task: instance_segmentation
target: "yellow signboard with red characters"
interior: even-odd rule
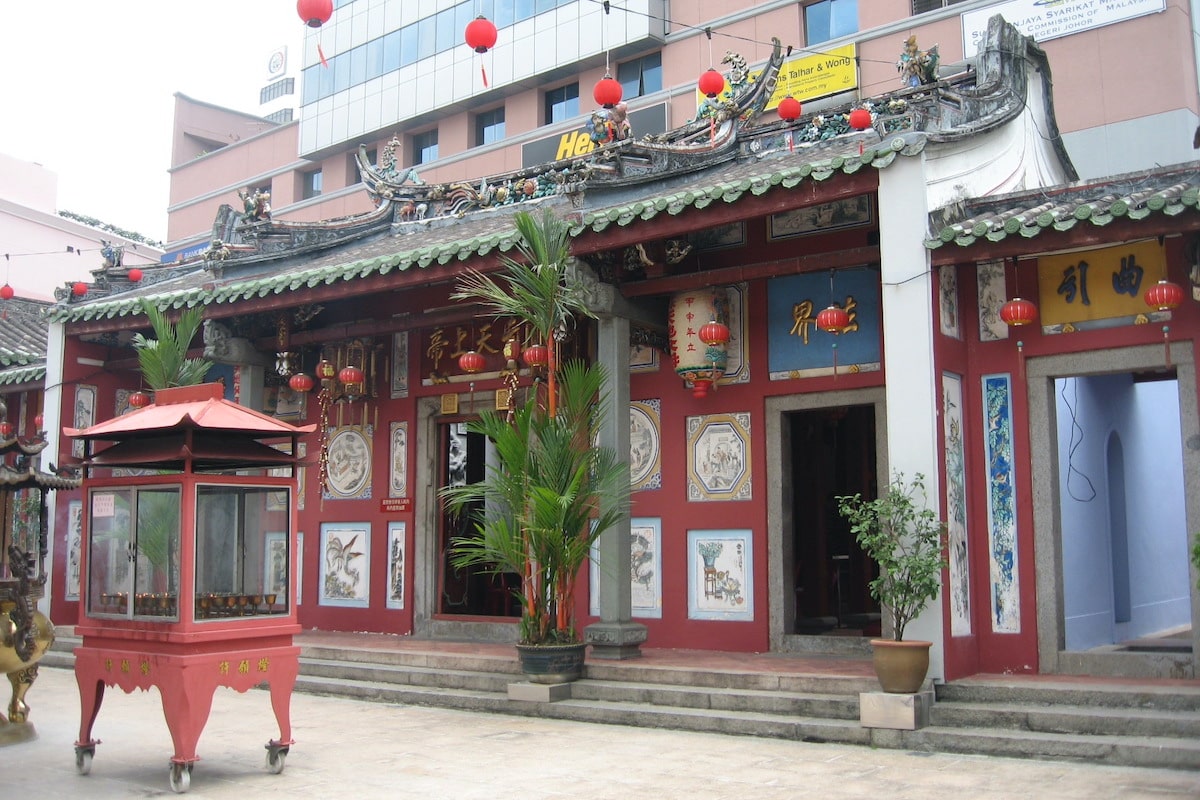
[[[1147,240],[1119,246],[1038,258],[1039,315],[1043,326],[1069,326],[1080,327],[1079,323],[1132,317],[1152,311],[1143,300],[1148,288],[1166,277],[1166,259],[1163,245],[1156,240]]]
[[[765,110],[775,109],[780,101],[789,94],[802,103],[857,88],[856,48],[853,43],[815,54],[785,61],[780,68],[776,89],[766,105]],[[719,99],[728,101],[731,88],[727,80]],[[763,71],[759,69],[749,72],[751,82],[756,81]],[[696,100],[698,109],[706,98],[697,89]]]

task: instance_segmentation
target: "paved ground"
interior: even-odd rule
[[[291,703],[295,743],[281,776],[266,772],[264,742],[278,734],[266,692],[237,693],[221,688],[198,749],[202,759],[194,768],[189,796],[197,798],[405,798],[469,800],[600,798],[789,800],[793,798],[913,800],[931,798],[1096,800],[1100,798],[1200,798],[1200,773],[968,756],[930,755],[849,746],[643,729],[381,704],[296,694]],[[120,798],[170,795],[166,765],[173,752],[156,691],[126,694],[109,688],[93,732],[101,741],[89,776],[77,775],[73,751],[79,720],[78,695],[72,672],[45,667],[29,694],[37,740],[0,747],[0,799]]]

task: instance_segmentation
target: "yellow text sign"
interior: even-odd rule
[[[1054,325],[1133,316],[1151,311],[1143,299],[1146,289],[1166,277],[1166,259],[1163,247],[1155,239],[1112,247],[1038,258],[1039,313],[1042,325]]]

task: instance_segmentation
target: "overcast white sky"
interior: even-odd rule
[[[20,0],[4,3],[0,18],[0,153],[43,165],[58,176],[58,209],[86,215],[157,240],[165,239],[171,133],[175,91],[209,103],[257,114],[259,91],[265,83],[267,58],[279,45],[289,45],[289,60],[297,65],[305,28],[296,13],[295,0]]]

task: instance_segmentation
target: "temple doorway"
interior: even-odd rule
[[[436,611],[440,615],[513,618],[520,616],[520,608],[512,593],[519,585],[519,576],[512,574],[494,574],[479,566],[464,568],[455,566],[451,560],[451,545],[455,537],[473,535],[474,525],[467,515],[451,515],[444,508],[440,516],[438,593]],[[490,441],[483,435],[467,431],[467,422],[461,420],[439,424],[439,486],[459,486],[483,480],[492,451]]]
[[[865,404],[808,409],[787,413],[785,457],[790,460],[790,492],[785,488],[785,499],[790,494],[791,542],[791,580],[794,599],[794,618],[791,632],[799,635],[880,636],[880,608],[869,595],[868,584],[877,574],[877,569],[856,544],[847,524],[838,513],[836,497],[858,493],[873,499],[877,490],[875,405]]]

